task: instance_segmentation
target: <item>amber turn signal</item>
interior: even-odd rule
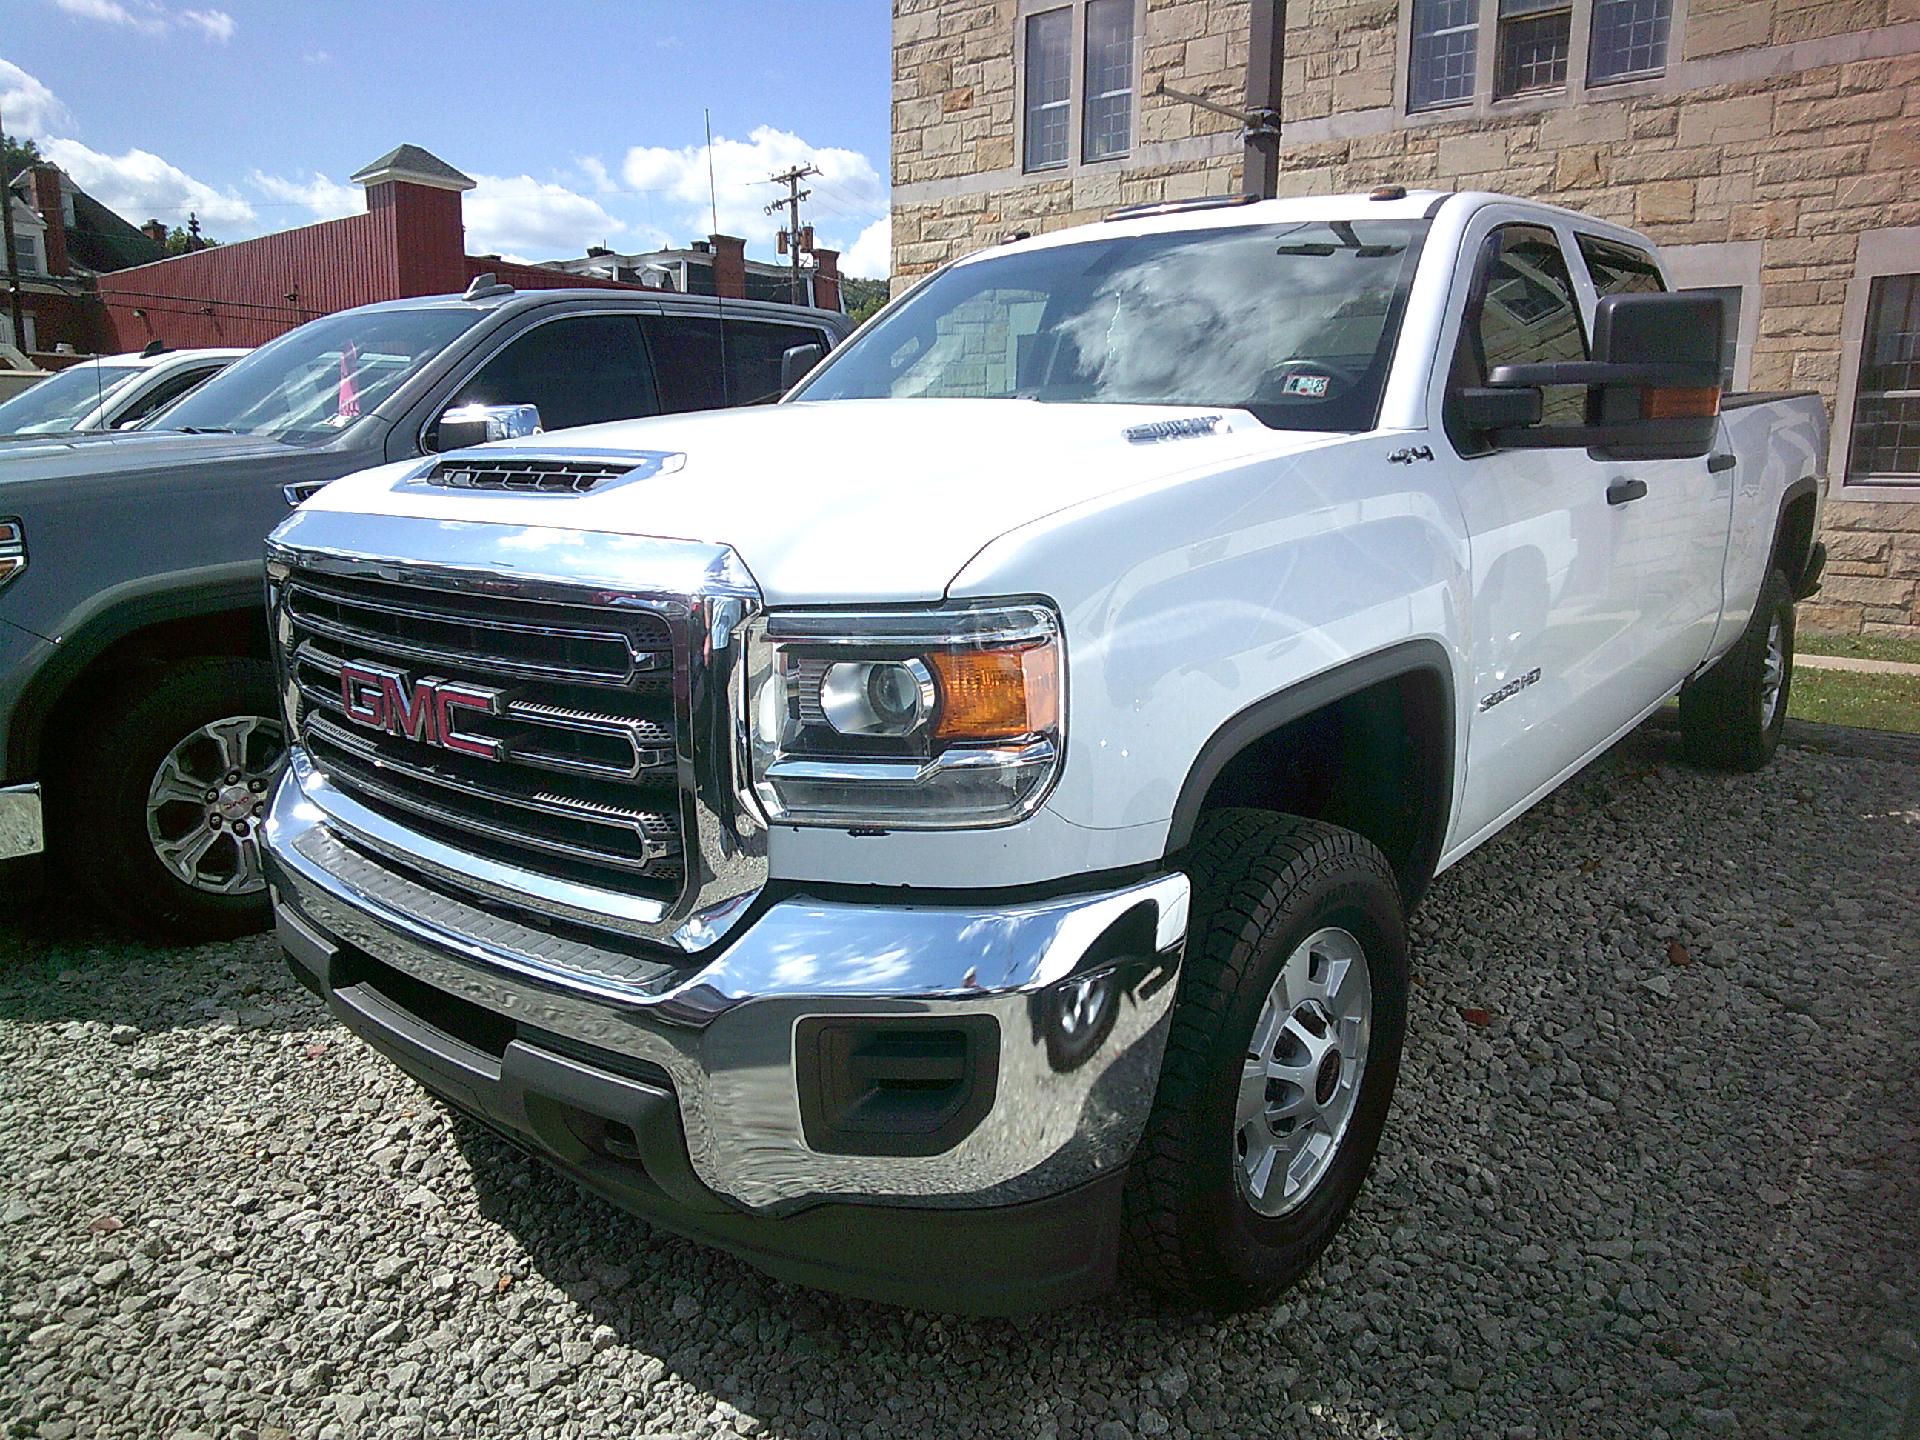
[[[927,656],[936,677],[939,698],[933,735],[937,740],[987,740],[1008,739],[1049,730],[1057,726],[1059,711],[1059,677],[1057,651],[1051,643],[991,649],[936,651]]]
[[[1649,387],[1643,391],[1643,419],[1709,418],[1719,414],[1720,387]]]

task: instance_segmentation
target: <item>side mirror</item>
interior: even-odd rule
[[[515,438],[543,433],[538,408],[529,404],[468,404],[451,408],[442,414],[435,428],[434,448],[440,451],[456,450],[496,440]]]
[[[1489,431],[1496,449],[1586,447],[1596,460],[1694,459],[1713,449],[1719,411],[1721,366],[1719,352],[1723,303],[1719,296],[1689,292],[1628,294],[1605,297],[1596,306],[1592,360],[1497,366],[1490,371],[1485,392],[1461,391],[1456,400],[1467,423]],[[1536,419],[1517,426],[1479,425],[1470,413],[1476,403],[1469,396],[1502,390],[1529,397]],[[1539,426],[1540,389],[1552,385],[1587,387],[1585,424],[1570,426]]]
[[[808,344],[789,348],[783,352],[781,363],[781,386],[783,392],[790,391],[824,358],[826,352],[824,347],[818,344]]]
[[[1465,388],[1457,392],[1456,401],[1459,415],[1467,426],[1477,431],[1495,432],[1531,427],[1539,424],[1543,414],[1543,398],[1540,388],[1531,386],[1509,386],[1504,388],[1486,387]]]

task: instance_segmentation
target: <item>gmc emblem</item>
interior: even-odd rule
[[[347,661],[340,668],[340,694],[346,718],[357,725],[490,761],[502,759],[503,743],[498,739],[458,731],[455,721],[460,710],[499,715],[505,707],[503,691],[431,678],[412,680],[405,672],[363,661]]]

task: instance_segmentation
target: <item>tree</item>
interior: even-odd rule
[[[884,305],[889,297],[889,282],[855,277],[842,277],[841,283],[843,298],[849,317],[857,324],[864,321]]]
[[[0,138],[0,177],[9,182],[23,170],[42,161],[43,157],[35,141],[31,139],[20,140],[9,134]]]

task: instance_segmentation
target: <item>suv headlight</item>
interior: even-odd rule
[[[26,568],[27,560],[23,524],[18,518],[0,518],[0,589]]]
[[[1057,774],[1063,750],[1064,668],[1058,614],[1040,603],[995,604],[926,611],[770,613],[755,622],[749,634],[748,715],[755,792],[770,821],[795,824],[933,829],[1010,824],[1037,809]]]

